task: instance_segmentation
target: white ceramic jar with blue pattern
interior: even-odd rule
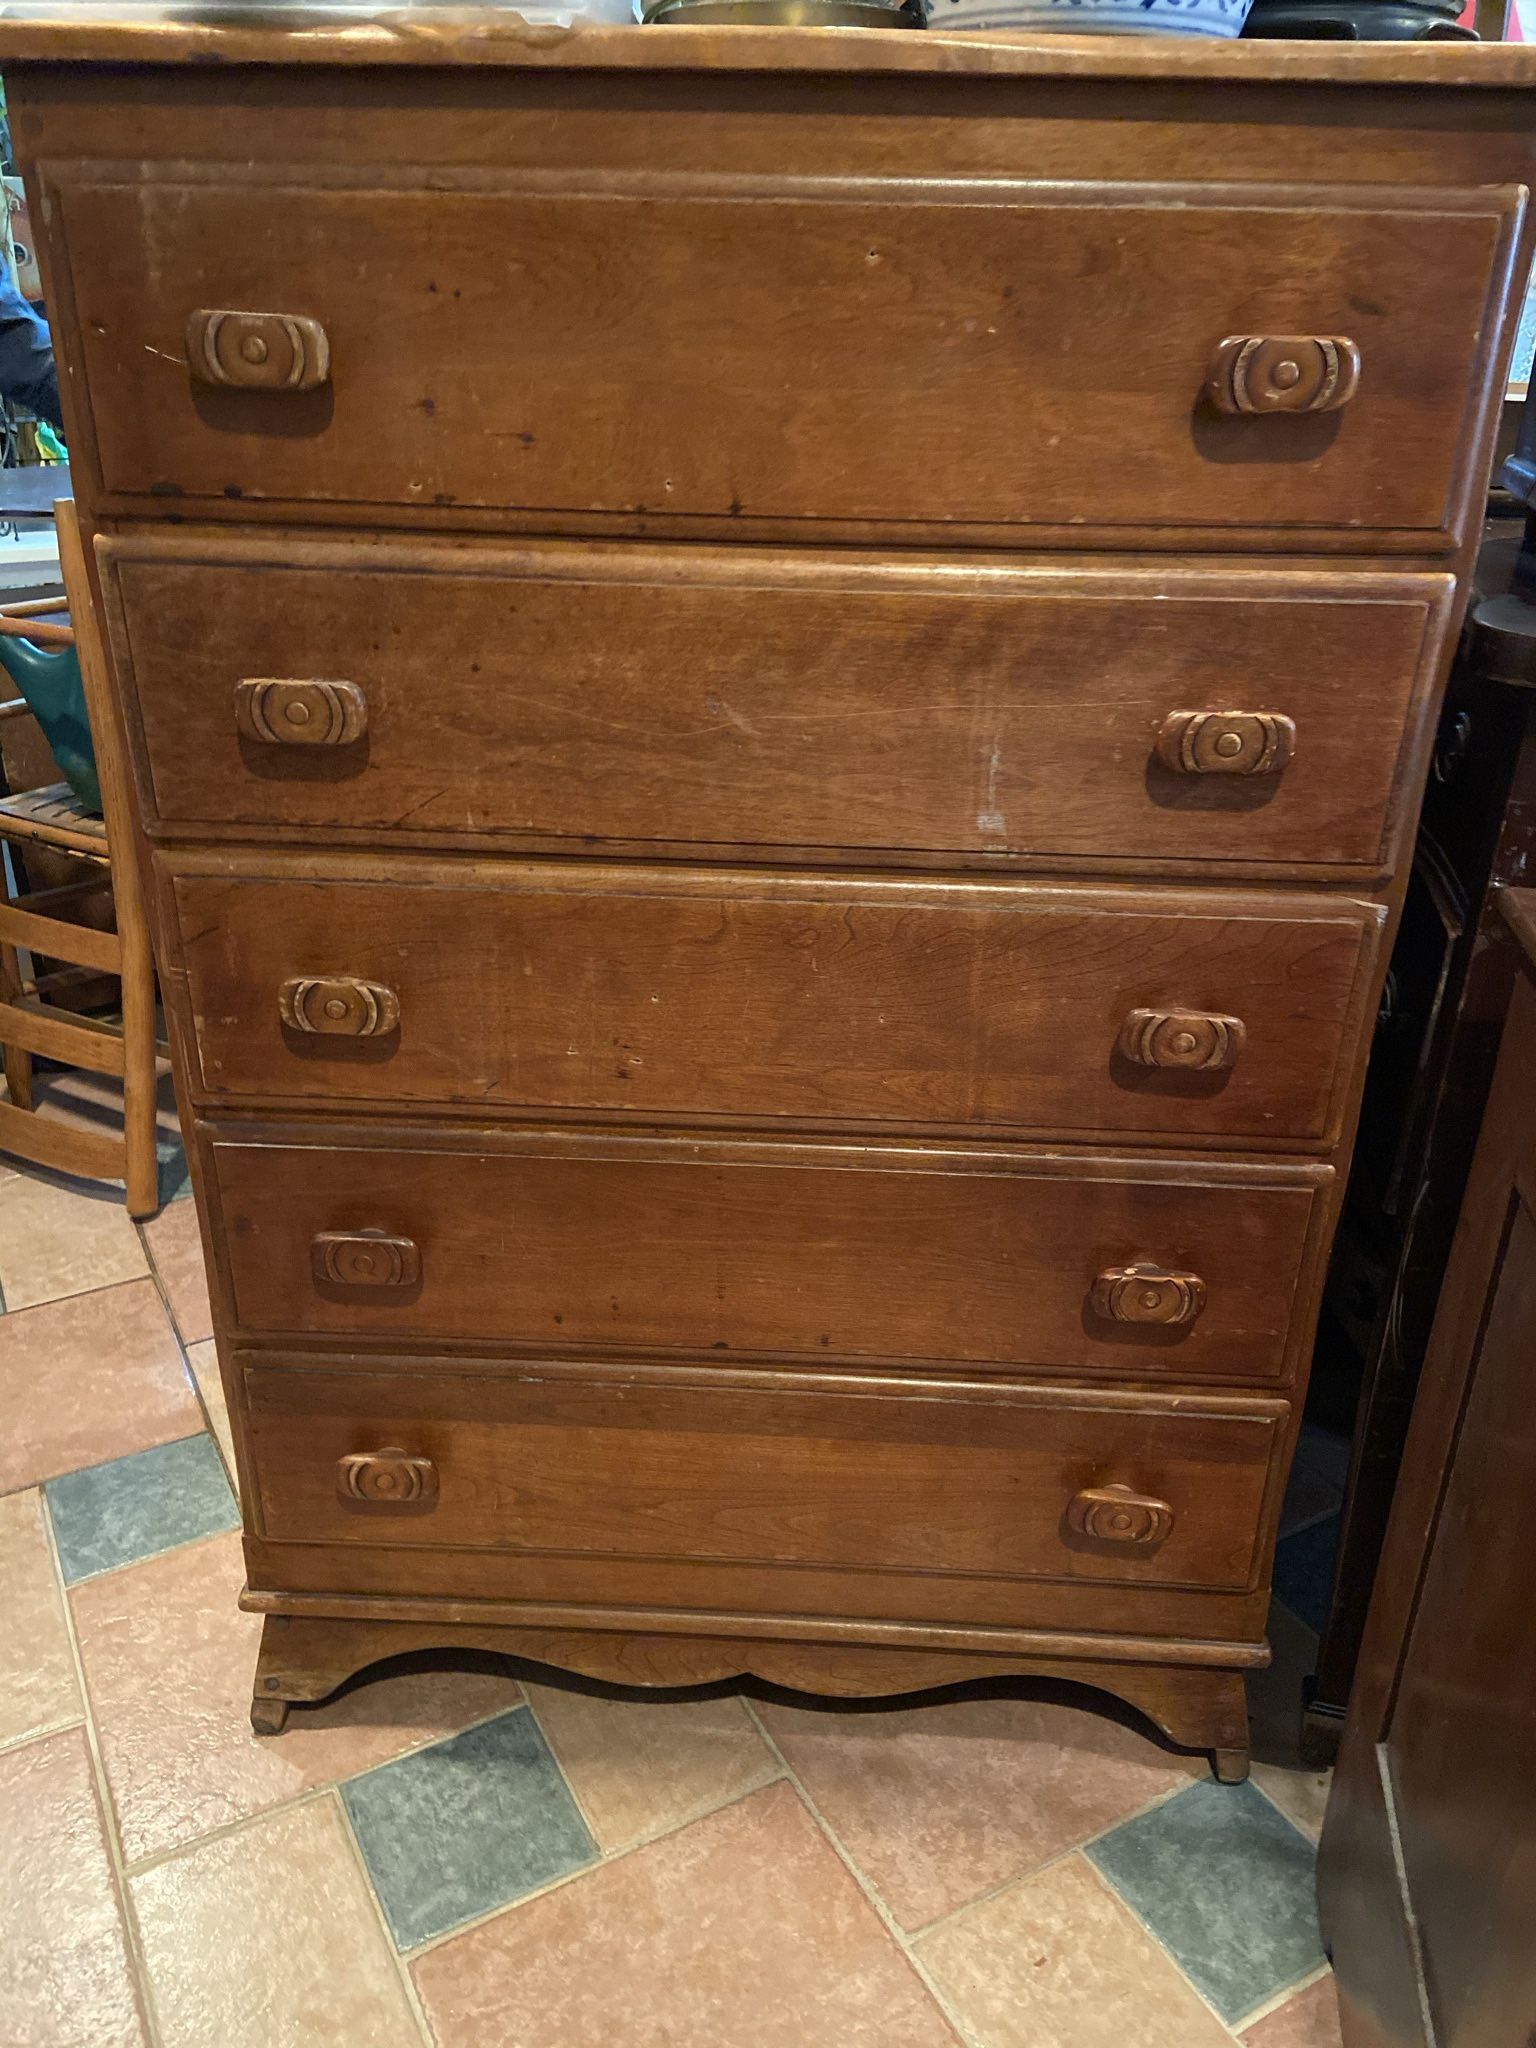
[[[926,0],[930,30],[1021,30],[1072,33],[1168,34],[1230,38],[1240,35],[1252,0]]]

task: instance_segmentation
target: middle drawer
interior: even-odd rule
[[[372,1343],[495,1344],[503,1354],[643,1353],[723,1365],[746,1358],[820,1365],[860,1361],[1263,1386],[1286,1384],[1308,1333],[1293,1312],[1319,1251],[1332,1175],[1324,1166],[1051,1154],[1023,1148],[767,1142],[576,1131],[438,1131],[307,1123],[297,1128],[230,1124],[202,1135],[202,1183],[216,1212],[229,1329],[244,1334]]]
[[[427,1105],[889,1128],[1321,1144],[1332,1137],[1383,910],[1344,899],[811,877],[554,864],[412,863],[409,871],[358,857],[327,856],[323,881],[276,857],[185,855],[167,861],[195,1023],[199,1089],[212,1101]]]

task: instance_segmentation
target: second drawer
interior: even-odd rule
[[[227,1129],[204,1138],[203,1175],[220,1215],[233,1322],[242,1333],[393,1342],[466,1341],[539,1356],[574,1351],[645,1352],[725,1365],[735,1358],[960,1363],[977,1368],[1277,1385],[1290,1377],[1299,1340],[1291,1309],[1322,1226],[1328,1168],[1059,1157],[1005,1149],[747,1143],[541,1131],[454,1135],[308,1127]]]
[[[174,855],[171,872],[204,1094],[219,1101],[422,1105],[966,1131],[1320,1143],[1334,1135],[1382,911],[1340,899],[782,877],[546,864],[383,864],[330,855],[323,879],[308,879],[301,862]]]

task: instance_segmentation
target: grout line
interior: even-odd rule
[[[1332,1966],[1325,1960],[1322,1964],[1276,1993],[1268,2000],[1256,2006],[1239,2020],[1231,2024],[1231,2030],[1240,2036],[1243,2031],[1251,2028],[1286,2005],[1316,1984],[1332,1975]]]
[[[514,1899],[505,1901],[415,1945],[406,1952],[412,1961],[436,1950],[506,1914],[519,1909],[654,1845],[742,1802],[784,1779],[782,1772],[731,1797],[703,1813],[692,1814],[686,1821],[668,1824],[612,1852],[598,1851],[597,1857]]]
[[[1156,1932],[1103,1872],[1085,1855],[1083,1860],[1095,1880],[1119,1909],[1144,1933],[1178,1978],[1225,2032],[1235,2037],[1235,2028],[1224,2018],[1190,1977]]]
[[[1154,1796],[1144,1804],[1120,1816],[1105,1826],[1057,1851],[1038,1865],[1014,1873],[914,1930],[908,1938],[914,1941],[921,1939],[975,1907],[991,1901],[1014,1885],[1037,1877],[1074,1855],[1084,1853],[1088,1848],[1129,1823],[1140,1819],[1179,1797],[1201,1779],[1191,1778],[1187,1783],[1174,1786]]]
[[[361,1770],[311,1786],[291,1796],[239,1816],[138,1859],[126,1861],[125,1866],[130,1875],[137,1876],[206,1843],[224,1838],[251,1824],[291,1810],[374,1771],[452,1739],[518,1708],[515,1702],[479,1716],[443,1734],[434,1734]],[[270,1738],[251,1738],[281,1742],[282,1735]]]
[[[164,1212],[164,1205],[155,1218],[135,1221],[133,1225],[168,1323],[175,1339],[182,1352],[184,1365],[197,1393],[196,1380],[185,1357],[191,1342],[202,1342],[206,1339],[189,1340],[182,1331],[171,1301],[167,1287],[146,1234],[149,1221],[156,1221]],[[202,1241],[199,1235],[198,1244],[199,1258],[203,1258]]]
[[[1335,1505],[1313,1514],[1300,1521],[1280,1529],[1277,1534],[1277,1542],[1283,1542],[1297,1535],[1308,1532],[1330,1521],[1338,1520],[1341,1516],[1343,1503],[1341,1501]]]
[[[737,1788],[718,1799],[708,1799],[610,1849],[603,1845],[597,1826],[568,1771],[555,1740],[540,1718],[536,1704],[525,1689],[525,1698],[533,1719],[598,1851],[600,1860],[607,1862],[664,1839],[690,1825],[732,1805],[783,1777],[783,1769],[775,1751],[764,1748],[763,1774],[752,1783]],[[746,1704],[739,1693],[727,1696]],[[759,1736],[761,1731],[752,1721],[752,1732]]]
[[[40,1497],[46,1544],[65,1621],[66,1633],[83,1713],[82,1720],[102,1830],[111,1871],[135,1997],[150,2048],[161,2048],[162,2038],[121,1843],[118,1816],[102,1754],[67,1587],[64,1578],[45,1495]]]
[[[600,1861],[606,1861],[610,1853],[602,1841],[594,1817],[583,1800],[578,1787],[574,1784],[551,1735],[542,1722],[532,1699],[524,1685],[524,1698],[535,1728],[542,1740],[597,1852]]]
[[[778,1758],[786,1778],[806,1810],[848,1872],[958,2040],[969,2048],[986,2048],[963,2022],[921,1957],[914,1950],[912,1941],[808,1792],[758,1714],[754,1702],[744,1699],[746,1709],[772,1754]]]
[[[1258,1780],[1250,1776],[1249,1783],[1308,1843],[1315,1852],[1318,1846],[1318,1836],[1314,1834],[1281,1805],[1276,1797]],[[1332,1766],[1314,1772],[1303,1765],[1295,1770],[1297,1777],[1327,1776],[1331,1779]],[[1272,1767],[1290,1770],[1291,1766],[1282,1765]]]
[[[178,1542],[84,1575],[78,1579],[66,1582],[66,1592],[78,1587],[94,1584],[104,1579],[215,1540],[240,1533],[240,1526],[237,1522],[234,1526],[203,1532]],[[196,1440],[196,1438],[170,1440],[176,1442]],[[85,1467],[78,1470],[89,1470],[94,1468]]]
[[[120,1288],[138,1285],[154,1276],[152,1267],[150,1272],[132,1273],[47,1297],[41,1300],[8,1305],[6,1312],[8,1316],[22,1317],[33,1310],[40,1310],[83,1299]]]
[[[124,1869],[130,1878],[137,1878],[205,1846],[218,1843],[255,1824],[280,1815],[286,1815],[322,1797],[334,1785],[322,1784],[304,1790],[271,1806],[264,1807],[219,1824],[199,1834],[182,1839],[138,1859],[124,1859]]]
[[[407,2005],[417,2025],[424,2048],[435,2048],[436,2039],[405,1957],[397,1947],[365,1857],[351,1823],[350,1816],[337,1784],[325,1788],[325,1796],[333,1802],[347,1847],[361,1880],[364,1892],[373,1912],[382,1939]]]
[[[69,1717],[6,1739],[0,1743],[0,1756],[9,1755],[26,1747],[34,1742],[41,1741],[84,1725],[85,1718],[84,1714],[76,1714]]]

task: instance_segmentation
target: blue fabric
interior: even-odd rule
[[[63,425],[54,355],[48,327],[21,294],[9,263],[0,259],[0,395],[27,407],[61,434]]]

